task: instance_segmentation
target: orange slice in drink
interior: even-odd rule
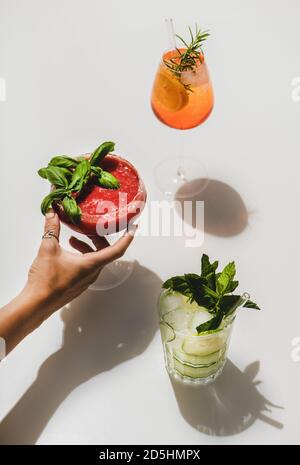
[[[189,99],[188,94],[186,90],[182,84],[178,80],[175,76],[171,75],[167,70],[161,69],[157,75],[154,86],[154,96],[159,102],[163,106],[170,111],[176,112],[180,110],[187,105]]]

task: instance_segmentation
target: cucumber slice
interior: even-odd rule
[[[222,364],[221,362],[212,364],[207,367],[193,367],[193,366],[182,363],[174,358],[174,369],[181,375],[185,377],[194,378],[203,378],[209,376],[213,374],[220,368]]]
[[[191,355],[204,356],[212,354],[224,348],[228,336],[227,331],[217,332],[217,333],[204,336],[199,335],[189,336],[185,337],[183,342],[182,349],[185,353]]]
[[[182,350],[180,350],[174,349],[173,353],[175,358],[180,362],[191,365],[196,367],[203,366],[208,366],[214,363],[217,363],[222,357],[225,352],[225,348],[222,349],[217,351],[213,353],[206,355],[192,355],[188,354]]]
[[[161,336],[164,343],[169,342],[170,342],[174,340],[175,338],[175,334],[173,330],[170,326],[165,323],[161,322],[160,325]]]

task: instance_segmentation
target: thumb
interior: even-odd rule
[[[60,223],[58,215],[55,213],[53,209],[49,209],[45,216],[44,232],[47,233],[45,232],[51,231],[59,240],[60,230]]]

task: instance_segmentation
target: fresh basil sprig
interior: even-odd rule
[[[189,302],[195,302],[200,306],[205,307],[213,316],[211,319],[197,327],[198,334],[217,329],[220,325],[223,319],[233,314],[242,301],[240,295],[231,294],[237,287],[239,282],[234,279],[236,272],[235,262],[230,262],[221,272],[217,273],[218,261],[211,263],[207,255],[203,253],[201,261],[201,275],[193,274],[186,274],[182,276],[176,276],[169,279],[162,284],[163,288],[178,292],[186,296]],[[258,305],[249,300],[244,303],[243,307],[259,309]]]
[[[53,166],[57,166],[59,167],[68,169],[73,168],[75,169],[79,162],[77,159],[70,157],[66,155],[59,155],[61,156],[56,156],[51,159],[49,163],[49,165]]]
[[[45,179],[47,179],[47,168],[42,168],[38,170],[38,172],[39,176]]]
[[[91,166],[91,170],[94,175],[98,178],[102,176],[101,175],[103,170],[101,167],[97,166]]]
[[[66,194],[66,190],[64,189],[56,189],[47,195],[43,200],[41,204],[41,212],[45,215],[49,209],[50,208],[52,207],[53,202],[56,202],[62,200]]]
[[[98,179],[99,185],[105,188],[116,189],[118,189],[120,186],[120,182],[110,173],[106,171],[102,170],[101,176]]]
[[[81,210],[76,201],[72,196],[68,195],[66,196],[65,196],[62,202],[63,207],[65,212],[67,215],[75,225],[80,223],[81,217]]]
[[[115,147],[115,143],[110,141],[103,143],[93,151],[90,158],[90,162],[92,166],[97,166],[104,158],[108,153],[113,151]]]
[[[115,144],[112,142],[104,142],[96,149],[92,153],[89,159],[82,157],[76,159],[66,155],[56,156],[51,159],[47,167],[42,168],[37,172],[41,177],[48,180],[55,188],[44,199],[41,205],[41,210],[44,215],[52,207],[53,203],[60,202],[68,218],[75,224],[79,224],[81,220],[81,210],[77,203],[76,198],[71,193],[79,194],[83,189],[90,179],[96,178],[99,185],[105,188],[116,189],[120,188],[120,182],[110,173],[97,166],[104,158],[107,154],[114,150]]]
[[[80,192],[87,182],[88,181],[91,170],[91,166],[88,160],[86,159],[80,162],[77,166],[72,176],[72,179],[70,184],[69,187],[72,191],[79,192]]]
[[[41,177],[48,179],[51,184],[58,188],[64,188],[68,187],[70,178],[71,178],[72,174],[70,171],[65,168],[50,165],[46,168],[43,168],[38,172]]]

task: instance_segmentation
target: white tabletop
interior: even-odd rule
[[[299,133],[300,101],[292,98],[292,80],[300,76],[299,1],[217,0],[190,1],[187,5],[175,0],[143,2],[137,1],[66,0],[40,1],[0,0],[0,76],[6,81],[6,101],[0,101],[0,146],[1,150],[0,195],[2,199],[0,304],[4,304],[18,292],[25,282],[27,270],[39,244],[43,220],[38,207],[47,187],[35,173],[53,154],[86,152],[104,140],[116,140],[117,150],[137,166],[147,185],[150,200],[163,199],[154,182],[153,168],[163,157],[176,153],[178,140],[175,132],[159,123],[151,113],[149,95],[157,63],[167,44],[163,18],[172,16],[180,33],[196,21],[213,33],[205,48],[216,96],[215,109],[207,122],[187,135],[187,152],[203,161],[213,182],[206,212],[210,228],[200,249],[186,248],[184,238],[137,237],[131,251],[137,263],[131,278],[119,288],[101,293],[88,291],[60,313],[56,314],[19,345],[0,366],[0,442],[51,444],[199,444],[299,443],[299,397],[300,361],[292,357],[293,339],[300,337],[299,282]],[[235,258],[242,290],[248,290],[263,310],[241,310],[236,323],[230,350],[230,359],[219,381],[207,388],[195,389],[172,385],[164,369],[162,349],[157,327],[155,304],[162,280],[174,274],[198,271],[202,252],[225,263]],[[227,235],[221,231],[213,210],[214,202],[222,202]]]

